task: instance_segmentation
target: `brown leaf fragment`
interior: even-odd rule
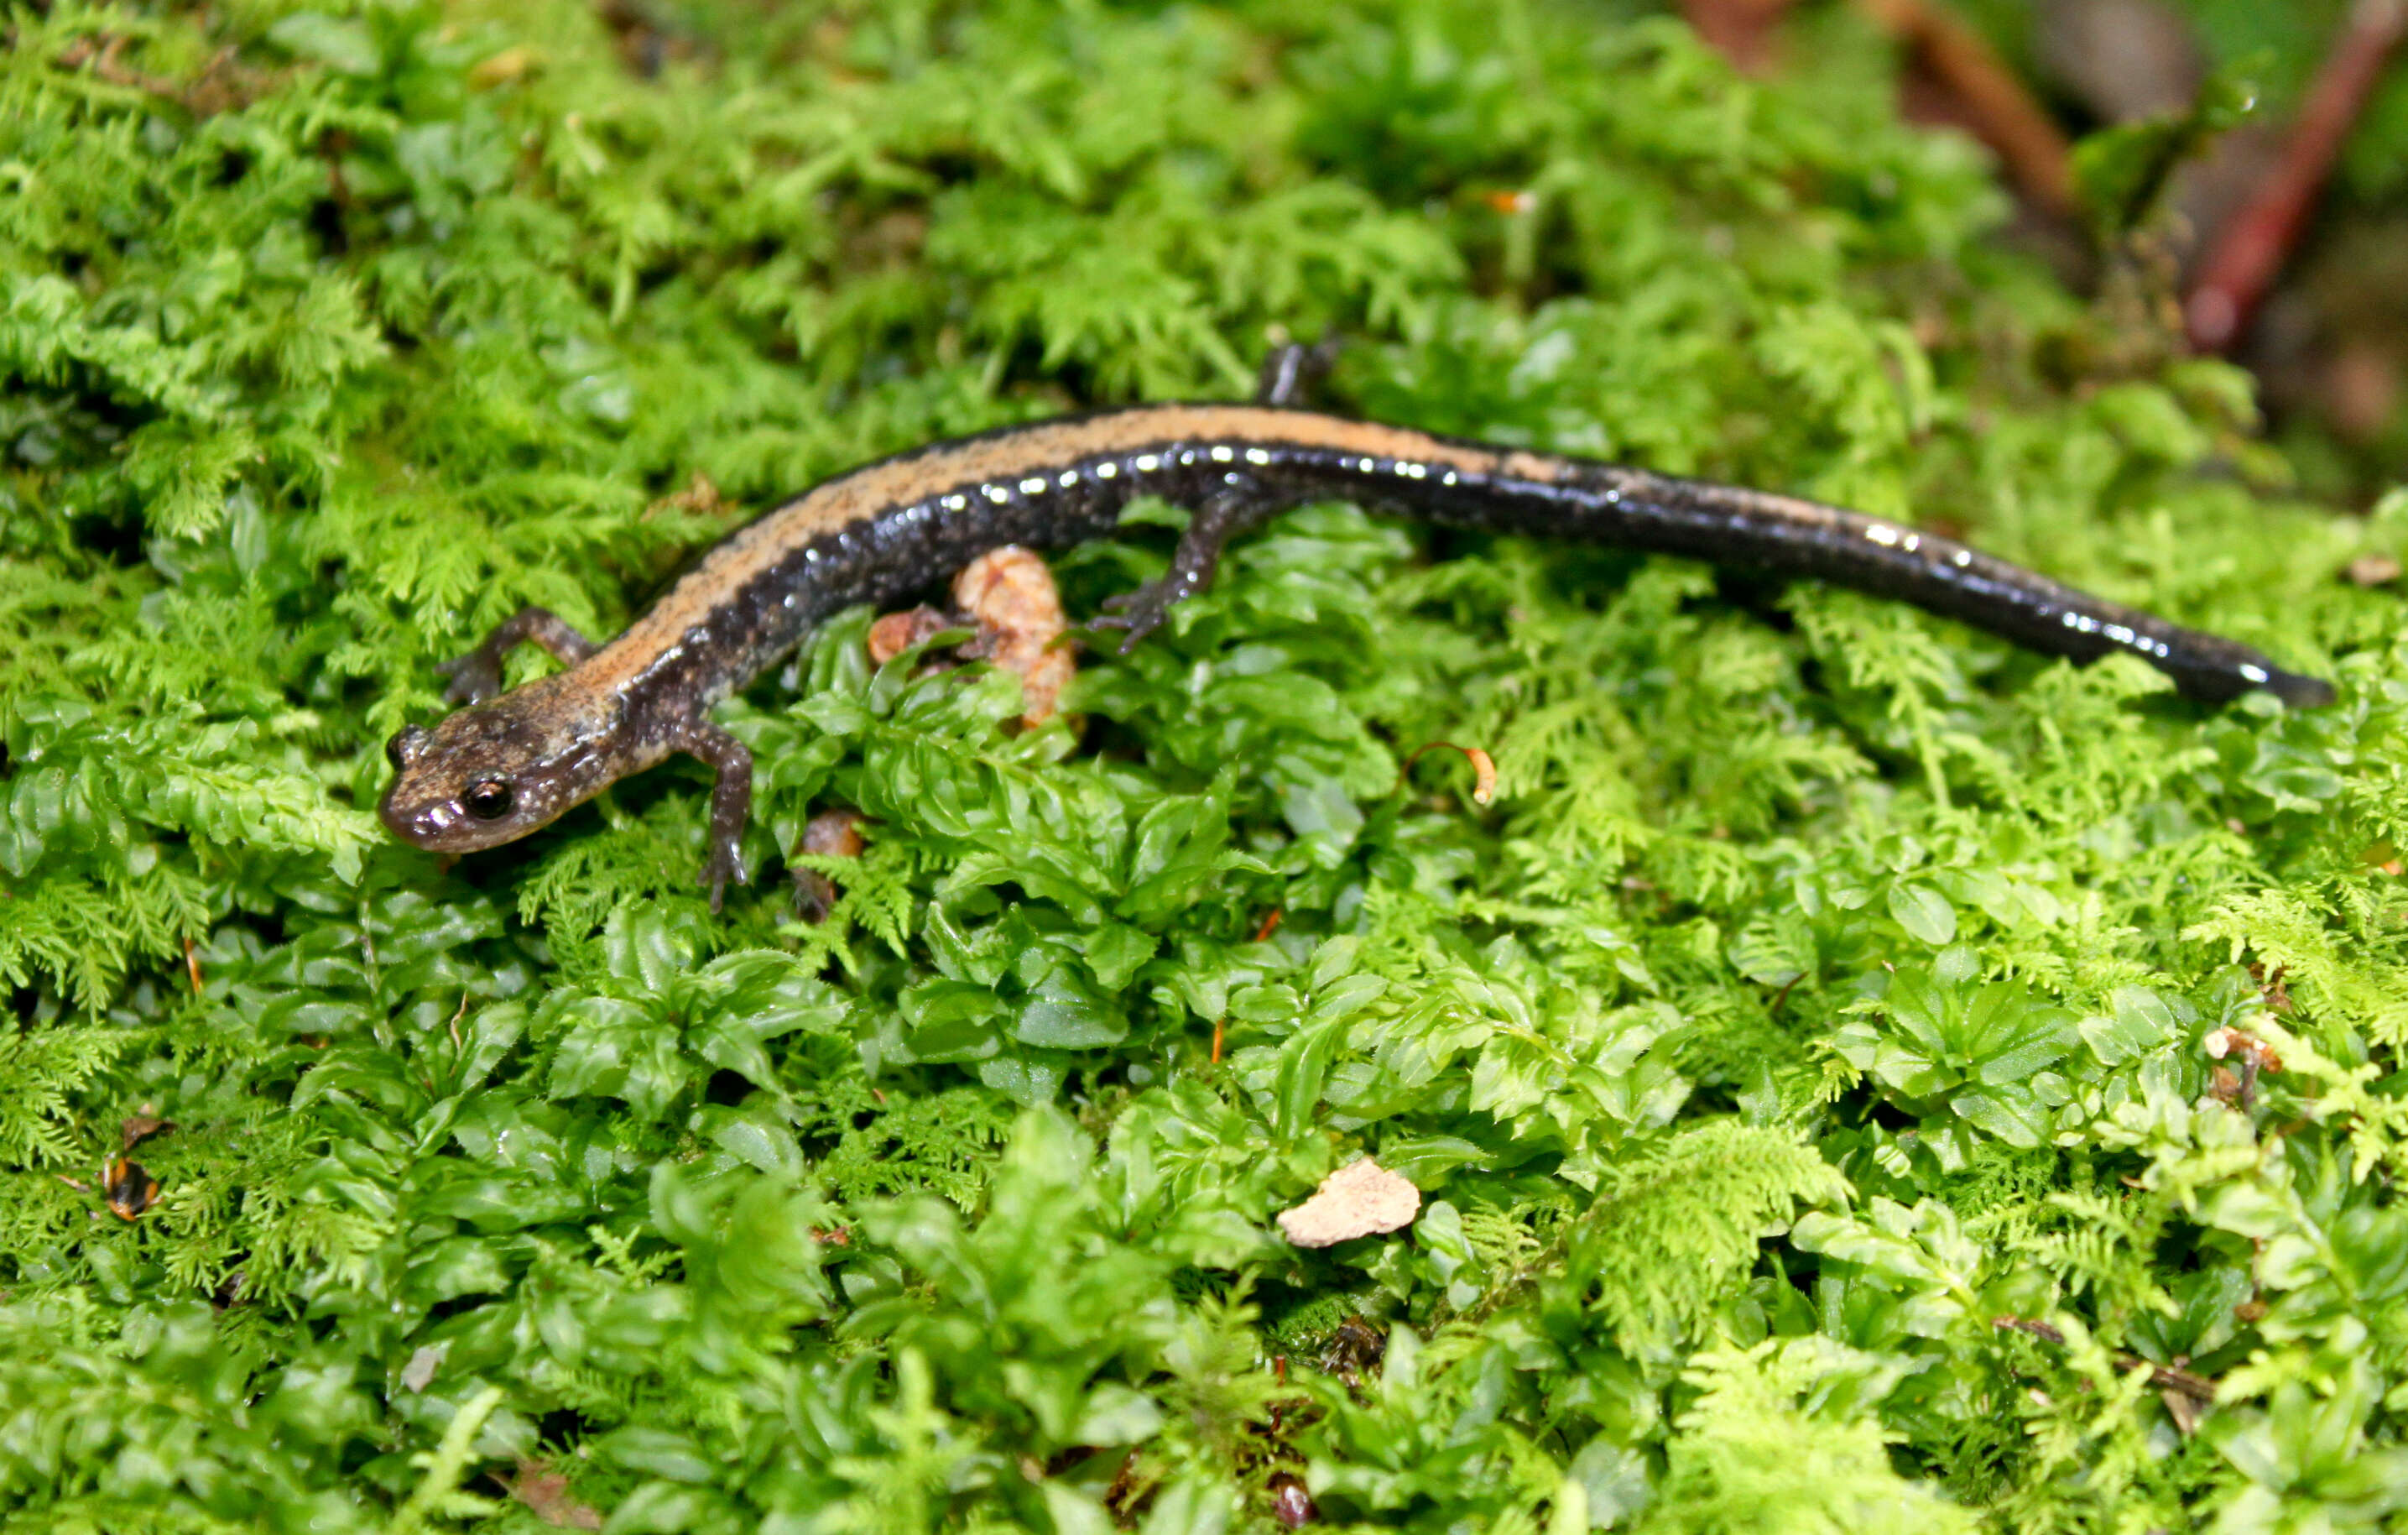
[[[2366,554],[2352,560],[2346,569],[2346,577],[2353,583],[2362,587],[2371,587],[2384,585],[2399,580],[2403,570],[2400,560],[2386,554]]]
[[[2170,1417],[2180,1434],[2186,1438],[2196,1433],[2200,1423],[2204,1416],[2208,1405],[2187,1393],[2171,1388],[2161,1388],[2159,1394]]]
[[[570,1493],[566,1478],[542,1462],[521,1458],[510,1477],[494,1476],[510,1497],[529,1509],[540,1520],[555,1527],[599,1531],[604,1520],[599,1512],[577,1500]]]
[[[2211,1032],[2203,1042],[2203,1050],[2213,1060],[2232,1062],[2229,1068],[2220,1065],[2214,1069],[2213,1097],[2244,1111],[2255,1105],[2259,1076],[2282,1072],[2282,1059],[2271,1045],[2243,1028],[2228,1027]]]
[[[1034,729],[1059,712],[1059,696],[1075,673],[1075,656],[1061,641],[1068,624],[1054,578],[1042,558],[1025,548],[1008,545],[977,557],[958,573],[953,583],[954,601],[976,620],[981,634],[973,646],[966,650],[1023,679],[1024,725]]]
[[[161,1187],[140,1164],[127,1157],[120,1156],[108,1160],[104,1170],[103,1194],[110,1211],[120,1218],[130,1222],[138,1218],[157,1202]]]
[[[1291,1473],[1278,1471],[1268,1481],[1273,1506],[1273,1516],[1282,1527],[1292,1529],[1301,1528],[1317,1520],[1318,1512],[1305,1484]]]
[[[1022,678],[1024,703],[1023,727],[1035,728],[1059,713],[1059,696],[1075,673],[1075,656],[1062,641],[1068,624],[1050,569],[1039,555],[1019,546],[1004,546],[978,557],[957,572],[952,595],[958,610],[949,612],[924,606],[881,616],[870,627],[866,645],[873,664],[882,666],[947,629],[973,628],[975,637],[950,653],[925,655],[919,676],[945,670],[964,660],[985,660]]]
[[[151,1136],[171,1131],[176,1128],[174,1122],[153,1116],[150,1112],[150,1105],[145,1104],[143,1112],[122,1121],[122,1148],[129,1152],[137,1142]]]
[[[1325,1347],[1319,1364],[1325,1373],[1336,1376],[1351,1389],[1359,1388],[1365,1376],[1381,1367],[1388,1339],[1359,1315],[1349,1315],[1338,1326]]]
[[[707,474],[696,469],[685,488],[655,500],[648,505],[640,520],[647,521],[665,511],[675,511],[697,518],[713,519],[735,509]],[[512,50],[495,58],[503,58],[513,52],[523,53],[525,50]]]
[[[948,629],[970,626],[965,618],[924,606],[882,615],[871,624],[865,643],[872,664],[882,667],[913,647]]]
[[[821,812],[807,823],[797,853],[802,855],[848,858],[858,857],[866,845],[859,829],[867,819],[857,810],[838,809]],[[796,866],[793,870],[795,913],[800,920],[815,925],[824,921],[840,895],[833,880],[823,871]]]
[[[1366,1236],[1396,1231],[1410,1225],[1419,1211],[1420,1192],[1410,1181],[1381,1167],[1368,1155],[1326,1177],[1311,1198],[1276,1217],[1281,1229],[1294,1246],[1317,1249]]]

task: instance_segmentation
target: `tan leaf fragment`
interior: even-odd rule
[[[579,1501],[571,1495],[566,1477],[541,1462],[531,1459],[520,1459],[511,1477],[496,1476],[511,1497],[528,1508],[539,1519],[552,1526],[598,1531],[604,1521],[599,1512]]]
[[[1276,1217],[1281,1229],[1294,1246],[1317,1249],[1361,1237],[1398,1230],[1410,1225],[1419,1211],[1420,1192],[1410,1180],[1382,1168],[1368,1155],[1327,1176],[1309,1199]]]
[[[953,599],[979,623],[980,635],[972,653],[1023,678],[1024,724],[1034,729],[1057,714],[1059,696],[1075,673],[1075,656],[1060,640],[1068,625],[1056,585],[1043,558],[1025,548],[1008,545],[980,555],[958,573],[953,585]]]

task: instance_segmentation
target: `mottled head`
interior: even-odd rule
[[[446,717],[432,728],[408,725],[388,740],[387,754],[397,775],[378,807],[381,820],[397,838],[429,851],[461,854],[505,844],[538,829],[605,787],[624,771],[606,750],[610,720],[589,717],[568,692],[547,679]]]

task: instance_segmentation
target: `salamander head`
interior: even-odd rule
[[[572,700],[543,680],[495,699],[461,710],[430,728],[408,725],[390,739],[385,751],[397,775],[379,804],[379,815],[396,838],[429,851],[459,854],[507,844],[546,825],[620,776],[610,766],[605,723],[579,718]]]

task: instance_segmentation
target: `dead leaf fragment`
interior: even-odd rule
[[[953,596],[958,611],[948,612],[924,606],[882,615],[872,624],[865,642],[872,662],[880,667],[947,629],[973,628],[976,636],[949,655],[932,654],[924,659],[921,675],[942,670],[961,660],[985,660],[1022,678],[1024,702],[1023,727],[1035,728],[1059,712],[1059,696],[1075,673],[1075,656],[1061,641],[1068,626],[1056,586],[1045,561],[1028,549],[1008,545],[984,553],[963,567],[953,581]]]
[[[2364,587],[2379,586],[2397,581],[2401,575],[2402,567],[2399,560],[2386,554],[2368,554],[2353,559],[2346,568],[2347,579],[2355,584]]]
[[[1280,1227],[1294,1246],[1317,1249],[1366,1236],[1396,1231],[1410,1225],[1419,1211],[1420,1193],[1410,1180],[1382,1168],[1372,1158],[1361,1158],[1326,1178],[1310,1199],[1276,1217]]]
[[[883,667],[906,651],[948,629],[969,626],[965,619],[924,606],[882,615],[872,624],[866,638],[866,647],[873,665]]]
[[[119,1156],[108,1160],[104,1169],[103,1193],[108,1208],[118,1218],[131,1222],[137,1219],[157,1202],[161,1186],[140,1164],[128,1157]]]
[[[1318,1511],[1304,1483],[1291,1473],[1280,1472],[1272,1475],[1268,1484],[1272,1498],[1274,1517],[1282,1527],[1292,1530],[1318,1521]]]
[[[570,1493],[566,1478],[538,1460],[521,1459],[510,1477],[495,1477],[512,1498],[525,1506],[540,1520],[554,1527],[599,1531],[604,1522],[599,1512],[578,1501]]]
[[[848,858],[859,857],[866,844],[859,828],[867,818],[855,809],[836,809],[813,816],[806,825],[797,853],[803,855]],[[816,925],[825,920],[840,894],[833,880],[823,871],[798,866],[793,869],[795,912],[799,919]]]
[[[953,586],[954,600],[979,623],[977,653],[1000,668],[1018,674],[1023,681],[1024,725],[1034,729],[1057,714],[1059,696],[1075,673],[1075,657],[1060,641],[1068,624],[1049,566],[1033,551],[1009,544],[980,556],[958,572]]]
[[[400,1373],[400,1384],[414,1393],[423,1393],[433,1380],[448,1350],[448,1343],[419,1347],[414,1351]]]

